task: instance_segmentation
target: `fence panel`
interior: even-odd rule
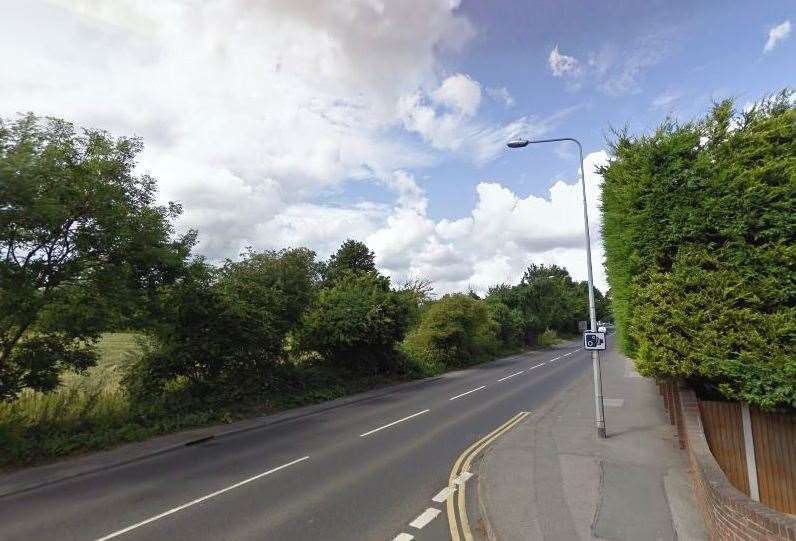
[[[750,408],[751,421],[757,466],[758,482],[761,502],[774,509],[796,515],[796,413],[785,413],[763,412],[754,408]]]
[[[703,401],[699,400],[699,407],[706,438],[710,449],[717,462],[731,483],[742,492],[749,495],[749,486],[743,436],[740,403],[713,401]]]

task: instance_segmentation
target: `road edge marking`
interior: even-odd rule
[[[468,456],[462,465],[462,470],[468,472],[473,459],[484,449],[498,438],[512,429],[526,418],[531,412],[521,412],[510,424],[501,429],[499,433],[492,436],[473,451]],[[465,541],[473,541],[474,539],[470,530],[466,510],[465,484],[462,484],[459,491],[458,497],[459,515],[462,529]]]
[[[456,480],[462,472],[459,471],[462,463],[468,454],[479,446],[483,442],[494,436],[497,437],[506,430],[512,427],[514,422],[519,422],[520,418],[525,418],[531,412],[519,412],[482,438],[473,443],[461,453],[455,462],[449,477],[449,486],[454,486]],[[459,529],[456,520],[456,513],[453,498],[448,498],[446,506],[447,514],[450,532],[452,541],[461,541],[459,534]],[[462,484],[460,489],[460,493],[464,490],[464,485]]]

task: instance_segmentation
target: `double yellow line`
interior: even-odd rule
[[[451,471],[449,479],[449,486],[452,490],[456,488],[455,483],[456,478],[464,472],[468,472],[473,459],[490,444],[503,434],[511,429],[528,416],[531,412],[520,412],[493,431],[467,448],[457,459]],[[473,536],[469,527],[466,510],[465,483],[460,482],[455,506],[453,495],[447,497],[447,513],[452,541],[473,541]],[[457,525],[457,513],[459,524]],[[459,532],[461,528],[462,537]]]

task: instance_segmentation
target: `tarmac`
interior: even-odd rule
[[[478,507],[484,527],[481,536],[490,540],[552,540],[556,541],[602,539],[622,541],[673,540],[693,541],[706,539],[704,524],[691,492],[686,452],[679,449],[675,431],[664,411],[657,387],[653,381],[638,375],[630,359],[612,347],[601,355],[607,438],[598,439],[594,423],[593,377],[590,370],[577,379],[555,398],[494,444],[481,462],[478,478]]]

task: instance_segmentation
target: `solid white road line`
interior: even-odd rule
[[[531,370],[544,365],[547,363],[542,362],[544,363],[540,363],[529,368],[527,369],[530,370]]]
[[[392,422],[380,427],[367,432],[360,435],[360,437],[364,437],[397,424],[430,411],[430,408],[425,410],[421,411],[398,420]]]
[[[525,371],[523,370],[517,372],[503,378],[496,380],[499,382],[501,382],[505,380],[523,373]]]
[[[422,529],[424,527],[441,513],[441,511],[437,509],[433,508],[427,508],[424,512],[419,515],[415,520],[410,523],[410,527],[411,526],[418,529]]]
[[[412,541],[414,538],[414,536],[406,533],[401,533],[392,540],[394,541]]]
[[[443,489],[432,498],[433,502],[441,503],[447,500],[455,491],[455,487],[448,486]]]
[[[551,363],[560,359],[561,358],[560,356],[555,358],[549,360],[548,362],[547,360],[547,363]]]
[[[132,525],[97,539],[96,541],[105,541],[117,537],[137,528],[155,521],[202,502],[209,499],[244,485],[268,475],[303,461],[307,460],[310,456],[306,456],[261,473],[222,489],[196,499]]]
[[[468,479],[472,477],[472,473],[468,471],[464,471],[459,474],[454,480],[454,484],[459,485],[461,485],[465,483]]]

